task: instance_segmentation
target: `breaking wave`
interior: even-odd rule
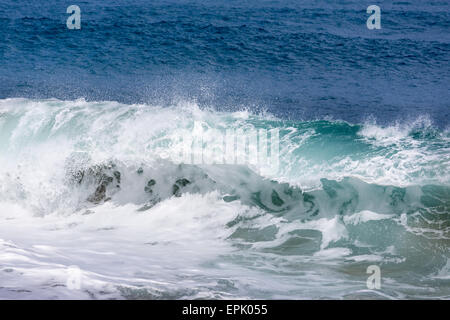
[[[146,105],[125,105],[114,102],[8,99],[0,101],[0,257],[1,279],[0,296],[10,298],[24,297],[119,298],[225,298],[378,297],[382,298],[429,297],[448,298],[450,226],[450,131],[436,129],[425,116],[413,122],[381,126],[369,119],[361,125],[334,120],[300,121],[281,120],[264,113],[256,115],[246,111],[230,113],[201,109],[193,102],[180,102],[171,108]],[[197,122],[207,130],[248,129],[279,129],[280,153],[278,171],[266,173],[255,165],[212,164],[185,164],[172,161],[170,155],[178,151],[174,136],[192,133]],[[365,287],[366,267],[377,263],[387,277],[381,291],[370,291]],[[74,265],[83,271],[82,290],[70,291],[64,286],[68,267]]]

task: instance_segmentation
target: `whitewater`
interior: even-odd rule
[[[448,128],[437,128],[426,116],[407,122],[382,125],[369,117],[360,125],[334,119],[305,121],[280,119],[266,112],[253,113],[245,109],[235,112],[223,112],[201,107],[194,101],[181,100],[171,106],[100,101],[14,98],[0,100],[0,299],[284,299],[355,298],[359,299],[450,298],[450,133]],[[174,137],[194,133],[196,122],[208,129],[262,129],[279,131],[279,165],[276,172],[266,172],[254,165],[185,164],[172,161],[170,155],[180,151]],[[380,266],[382,279],[380,290],[371,290],[366,286],[367,268],[372,265]],[[73,289],[67,282],[77,272],[79,286]]]

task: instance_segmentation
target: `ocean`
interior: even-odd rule
[[[376,1],[381,10],[381,29],[368,30],[366,22],[371,1],[212,0],[36,1],[0,0],[0,299],[450,299],[450,4],[446,1]],[[230,162],[184,161],[175,155],[183,155],[187,142],[202,138],[204,155],[211,149],[222,155],[227,132],[234,132],[236,141],[250,131],[277,138],[270,170],[257,161]],[[70,4],[80,6],[80,29],[69,29],[66,24]],[[235,156],[246,160],[261,136],[244,148],[235,150]]]

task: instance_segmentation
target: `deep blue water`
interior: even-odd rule
[[[381,8],[382,30],[366,29],[366,8],[375,2],[354,0],[342,1],[236,1],[232,0],[198,1],[179,0],[133,1],[32,1],[0,0],[0,99],[15,97],[73,99],[82,97],[88,100],[111,100],[127,103],[151,103],[168,104],[178,100],[193,100],[201,105],[221,110],[251,109],[256,111],[265,110],[282,118],[307,120],[327,117],[358,123],[372,116],[380,123],[413,120],[420,116],[429,116],[437,127],[447,128],[450,117],[449,63],[450,57],[450,5],[448,1],[375,1]],[[66,28],[67,8],[71,3],[81,7],[81,30],[70,30]]]

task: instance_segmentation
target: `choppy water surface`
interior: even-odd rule
[[[34,2],[8,1],[0,2],[0,298],[93,298],[97,299],[242,298],[278,299],[359,298],[450,298],[450,234],[449,31],[449,4],[441,1],[379,2],[382,12],[382,30],[371,31],[365,28],[367,1],[348,1],[341,4],[322,1],[151,1],[85,1],[78,3],[82,11],[82,30],[68,30],[65,26],[67,2],[61,1]],[[167,157],[179,151],[174,137],[195,135],[196,124],[208,131],[234,129],[279,130],[279,164],[276,171],[266,172],[256,165],[180,164]],[[381,267],[381,290],[367,289],[367,266]],[[80,289],[70,290],[66,283],[74,269],[81,273]]]

